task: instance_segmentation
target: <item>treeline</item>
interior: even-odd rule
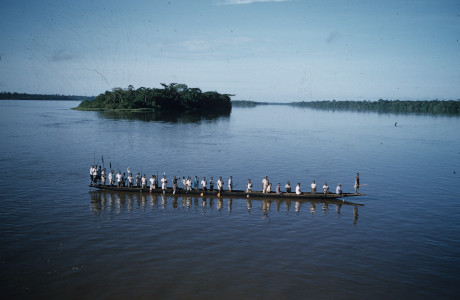
[[[84,101],[75,109],[84,110],[151,110],[160,111],[164,110],[177,111],[199,111],[222,112],[229,112],[231,108],[230,94],[221,94],[214,91],[203,92],[198,88],[190,88],[183,84],[171,83],[169,85],[162,83],[163,88],[149,88],[141,87],[136,89],[130,84],[127,89],[115,88],[97,96],[95,100],[89,101]]]
[[[54,94],[56,95],[41,94],[37,94],[17,93],[5,92],[1,92],[0,95],[0,99],[3,100],[80,100],[93,99],[96,97],[90,97],[71,95],[62,95]]]
[[[325,101],[303,102],[297,102],[291,103],[291,105],[319,109],[341,110],[372,111],[386,113],[411,113],[434,114],[460,114],[460,100],[455,100],[441,101],[437,100],[427,101],[404,101],[396,100],[392,101],[379,99],[381,100],[375,101]]]
[[[254,101],[244,100],[233,100],[232,102],[232,106],[241,107],[255,107],[258,103]]]

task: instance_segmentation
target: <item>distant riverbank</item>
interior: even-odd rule
[[[460,100],[395,100],[359,101],[348,100],[344,101],[327,100],[321,101],[279,103],[281,102],[261,102],[246,100],[230,100],[231,95],[214,92],[203,92],[197,88],[190,88],[182,84],[164,85],[164,90],[141,88],[137,90],[116,88],[98,96],[59,95],[16,93],[4,92],[0,93],[0,100],[47,100],[70,101],[83,101],[80,105],[73,109],[85,111],[120,111],[139,112],[160,111],[165,109],[182,111],[213,110],[229,112],[232,106],[237,107],[254,107],[260,105],[284,105],[326,110],[365,111],[383,113],[408,113],[431,114],[460,115]],[[160,90],[160,97],[158,97],[158,90]]]
[[[366,101],[323,101],[301,102],[279,103],[258,102],[243,100],[238,100],[236,101],[232,101],[232,106],[245,107],[254,107],[258,105],[286,105],[300,107],[306,107],[315,109],[330,110],[366,111],[384,113],[409,113],[436,114],[460,115],[460,100],[448,100],[444,101],[436,100],[424,100],[412,101],[390,100]]]
[[[60,95],[54,94],[56,95],[44,94],[35,94],[19,93],[4,92],[0,93],[0,100],[50,100],[73,101],[77,101],[92,100],[96,98],[94,96],[90,96],[64,95]]]

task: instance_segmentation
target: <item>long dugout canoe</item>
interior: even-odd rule
[[[200,190],[193,190],[188,191],[178,187],[174,195],[193,196],[201,196],[230,197],[253,198],[255,199],[260,198],[274,198],[303,200],[316,199],[335,199],[347,197],[363,196],[366,194],[360,193],[343,193],[342,195],[333,193],[323,194],[325,193],[318,193],[302,192],[299,196],[295,193],[286,193],[286,192],[278,194],[274,192],[266,193],[259,191],[253,191],[248,193],[242,190],[235,190],[231,191],[225,190],[219,193],[217,190],[208,190],[204,191]],[[131,187],[120,187],[108,185],[90,185],[90,187],[102,190],[122,192],[129,192],[162,194],[163,190],[160,188],[152,189],[151,192],[149,187],[145,188]],[[164,192],[169,195],[173,195],[173,188],[167,188]]]

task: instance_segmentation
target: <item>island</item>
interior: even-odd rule
[[[178,112],[195,111],[217,113],[230,113],[232,105],[230,98],[231,94],[221,94],[215,91],[210,91],[204,92],[198,88],[189,88],[188,85],[175,83],[168,84],[160,83],[164,88],[149,88],[141,87],[136,89],[130,84],[127,89],[116,88],[99,95],[93,100],[88,100],[81,102],[79,106],[73,109],[80,110],[119,110],[142,111],[171,111]]]

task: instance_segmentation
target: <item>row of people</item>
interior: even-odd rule
[[[90,175],[91,185],[109,185],[114,186],[116,181],[118,187],[134,187],[134,180],[137,188],[147,188],[147,179],[145,174],[141,177],[140,173],[137,173],[136,177],[134,178],[132,173],[128,173],[128,176],[120,171],[115,175],[113,169],[107,176],[105,167],[103,170],[99,165],[99,169],[93,165],[90,169]],[[189,175],[188,177],[182,176],[182,189],[187,190],[191,190],[193,185],[193,189],[198,190],[200,184],[203,191],[207,190],[208,183],[205,177],[200,181],[196,175],[193,181]],[[153,174],[149,180],[151,190],[159,187],[158,177]],[[172,180],[172,186],[175,191],[178,187],[178,183],[180,180],[180,176],[174,176]],[[221,176],[217,181],[217,190],[222,191],[224,186],[224,182]],[[160,180],[162,189],[166,189],[168,181],[165,174]],[[233,191],[233,179],[231,175],[227,182],[228,190]],[[213,191],[215,186],[214,178],[210,176],[209,185],[209,190]]]
[[[265,176],[262,181],[262,193],[271,193],[272,183],[270,183],[267,176]],[[248,193],[252,192],[253,184],[249,178],[246,187],[246,192]],[[292,193],[292,188],[290,182],[288,181],[285,186],[285,193]],[[317,185],[314,179],[311,185],[311,193],[317,193]],[[324,182],[323,189],[323,193],[326,194],[330,193],[330,189],[327,183],[328,182]],[[342,186],[340,182],[336,188],[336,194],[342,195]],[[281,185],[282,184],[278,183],[275,189],[275,194],[280,194],[282,193],[281,189]],[[297,183],[295,190],[296,195],[300,195],[302,192],[300,188],[300,183]],[[355,185],[355,191],[357,191],[356,184]]]
[[[127,178],[125,173],[121,174],[121,170],[115,175],[113,169],[106,177],[106,170],[105,168],[101,170],[101,166],[91,166],[90,172],[91,180],[91,184],[100,184],[104,185],[108,184],[114,187],[115,179],[118,187],[123,187],[127,186],[131,188],[134,186],[134,180],[137,187],[147,188],[147,179],[145,174],[141,177],[140,173],[137,173],[135,179],[127,168],[128,174]],[[179,175],[178,177],[174,176],[172,182],[173,194],[178,187],[178,182],[182,181],[182,189],[189,191],[193,189],[198,190],[201,184],[201,190],[206,191],[208,186],[208,183],[205,176],[200,181],[196,175],[193,180],[190,176],[183,176],[181,181]],[[265,176],[262,181],[262,193],[271,193],[272,183],[268,180],[268,176]],[[158,177],[153,174],[149,180],[150,186],[149,184],[150,191],[159,187]],[[224,182],[221,175],[217,181],[217,189],[219,192],[223,191]],[[166,190],[168,181],[165,174],[160,180],[162,189]],[[252,192],[253,185],[250,179],[246,185],[246,192],[248,193]],[[233,191],[233,179],[231,175],[227,182],[229,191]],[[317,193],[317,185],[314,179],[310,186],[311,188],[311,193]],[[213,192],[215,185],[213,177],[210,177],[209,183],[209,190]],[[292,188],[290,182],[288,181],[285,186],[285,193],[292,193]],[[359,173],[357,173],[354,188],[357,194],[359,187]],[[326,181],[322,188],[324,194],[330,193],[330,189]],[[342,186],[340,182],[335,189],[336,194],[342,194]],[[279,194],[282,193],[280,183],[278,183],[275,189],[275,193]],[[297,183],[295,190],[295,194],[301,194],[300,183]]]

